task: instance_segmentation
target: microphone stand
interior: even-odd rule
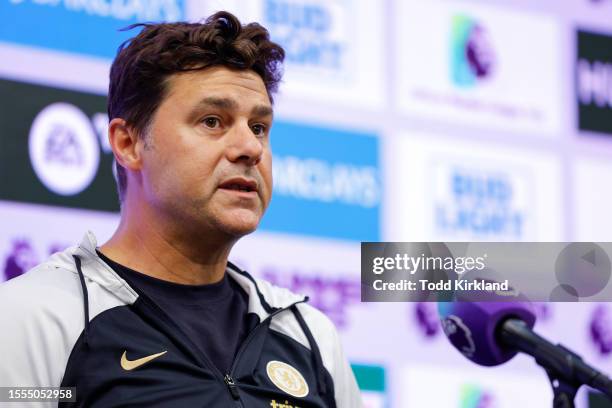
[[[553,408],[575,408],[575,404],[574,400],[578,390],[582,384],[566,380],[560,372],[555,369],[548,367],[545,362],[540,361],[536,358],[535,360],[537,364],[545,370],[549,379],[553,392]],[[576,357],[580,358],[577,354]]]
[[[553,408],[575,408],[574,400],[577,392],[581,385],[585,384],[604,393],[608,398],[612,398],[612,381],[604,374],[584,362],[580,356],[560,344],[554,345],[531,330],[524,321],[514,318],[510,318],[501,324],[499,335],[503,344],[513,349],[521,351],[532,356],[538,364],[546,371],[552,387],[554,396],[553,401]]]

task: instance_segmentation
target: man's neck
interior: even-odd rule
[[[199,236],[181,236],[164,228],[163,223],[151,223],[143,222],[143,217],[130,217],[133,222],[123,216],[119,227],[111,239],[100,247],[100,251],[109,258],[129,268],[156,278],[176,283],[192,285],[210,284],[220,281],[224,275],[230,250],[235,241],[224,241],[220,243],[204,233]]]

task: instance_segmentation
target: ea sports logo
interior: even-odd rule
[[[53,103],[39,112],[32,125],[29,136],[29,153],[31,164],[38,178],[48,189],[57,194],[68,196],[77,194],[87,188],[93,180],[97,172],[100,158],[100,149],[89,118],[78,108],[68,103]]]
[[[266,371],[268,376],[274,385],[283,391],[292,396],[300,398],[306,396],[310,390],[302,374],[290,365],[279,361],[269,361],[266,367]]]

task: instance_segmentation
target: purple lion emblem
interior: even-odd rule
[[[11,249],[5,261],[4,270],[5,279],[8,280],[18,276],[35,266],[39,262],[29,241],[16,239],[18,240],[13,240]]]
[[[424,335],[429,338],[433,338],[439,333],[441,326],[435,303],[423,302],[415,303],[414,310],[415,319],[418,325]]]
[[[601,355],[609,355],[612,351],[612,319],[608,308],[604,305],[598,305],[593,312],[590,323],[590,333],[592,341]]]
[[[483,78],[490,74],[495,64],[495,55],[487,34],[486,30],[476,23],[473,27],[469,35],[466,45],[466,57],[473,74],[478,78]]]

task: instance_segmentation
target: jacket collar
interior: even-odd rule
[[[307,297],[294,294],[286,289],[276,287],[265,281],[253,278],[251,275],[229,262],[226,271],[242,288],[248,294],[248,312],[257,314],[262,321],[275,311],[288,307],[297,302],[307,301]],[[84,276],[106,288],[127,304],[131,304],[138,298],[138,294],[108,265],[99,257],[96,251],[97,245],[97,239],[92,232],[88,231],[84,236],[79,246],[68,250],[68,258],[75,254],[81,258],[82,270]]]

